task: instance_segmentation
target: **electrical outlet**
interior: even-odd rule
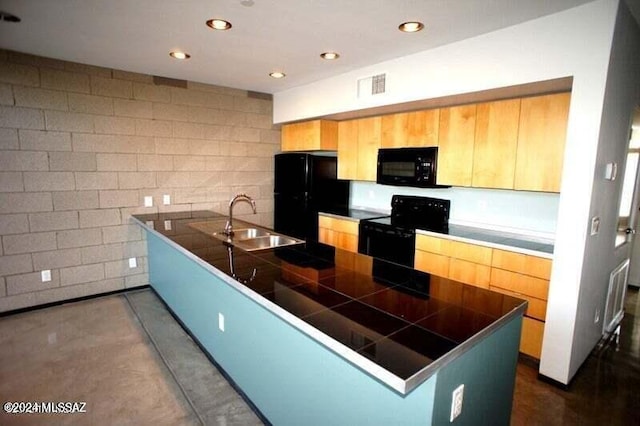
[[[600,309],[598,308],[596,308],[594,318],[594,324],[597,324],[599,322],[600,318]]]
[[[147,207],[152,207],[153,205],[153,197],[151,196],[145,196],[144,199],[144,206]]]
[[[464,384],[462,384],[453,391],[452,396],[451,411],[450,418],[450,422],[452,422],[461,414],[463,401],[464,388]]]
[[[51,270],[45,270],[41,271],[41,281],[44,282],[49,282],[52,280],[51,275]]]
[[[128,264],[129,262],[129,268],[136,268],[137,266],[137,260],[134,256],[133,258],[129,258]]]
[[[156,229],[154,227],[154,221],[145,221],[146,225],[152,229]]]
[[[165,220],[164,223],[164,229],[168,231],[171,230],[172,230],[172,224],[171,220]]]
[[[218,316],[218,326],[220,331],[224,332],[225,330],[225,322],[224,315],[221,313],[219,313]]]
[[[164,196],[163,194],[163,204],[166,205],[170,205],[171,203],[171,198],[169,194],[165,194]]]

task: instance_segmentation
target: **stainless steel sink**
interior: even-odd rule
[[[240,240],[256,238],[271,235],[267,230],[256,228],[244,228],[242,229],[235,229],[232,239],[236,240]]]
[[[277,235],[268,235],[246,239],[234,240],[233,245],[245,250],[250,251],[260,250],[285,246],[304,243],[305,242],[291,237],[275,234]]]
[[[190,224],[189,226],[239,248],[248,251],[254,251],[304,243],[304,241],[268,230],[258,227],[250,227],[235,229],[232,236],[227,236],[221,228],[219,222],[206,221],[204,222],[198,222]]]

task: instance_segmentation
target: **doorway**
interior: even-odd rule
[[[625,172],[618,224],[618,231],[616,239],[616,247],[621,243],[631,242],[632,246],[630,260],[630,267],[628,281],[628,285],[636,287],[640,287],[640,244],[637,238],[632,238],[634,234],[640,232],[637,219],[639,207],[640,191],[640,185],[638,181],[638,165],[640,161],[640,106],[635,109],[632,122],[630,139],[629,144],[629,151],[627,157],[627,171]]]

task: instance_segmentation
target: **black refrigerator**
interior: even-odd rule
[[[274,206],[274,228],[276,232],[310,241],[318,241],[318,211],[340,214],[344,214],[348,210],[350,189],[350,181],[337,179],[337,158],[332,156],[315,155],[307,153],[283,153],[275,155]]]

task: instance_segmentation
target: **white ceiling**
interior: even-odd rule
[[[82,63],[269,93],[274,93],[369,65],[468,38],[583,4],[592,0],[0,0],[0,10],[17,15],[23,20],[19,23],[0,22],[0,48]],[[421,20],[427,27],[419,33],[407,34],[397,30],[398,24],[410,20]],[[204,22],[214,17],[229,20],[234,27],[227,31],[212,31]],[[181,49],[193,55],[189,61],[176,61],[167,54],[174,49]],[[337,51],[342,56],[336,61],[323,61],[318,55],[325,51]],[[288,76],[280,81],[269,78],[268,72],[283,70]]]

